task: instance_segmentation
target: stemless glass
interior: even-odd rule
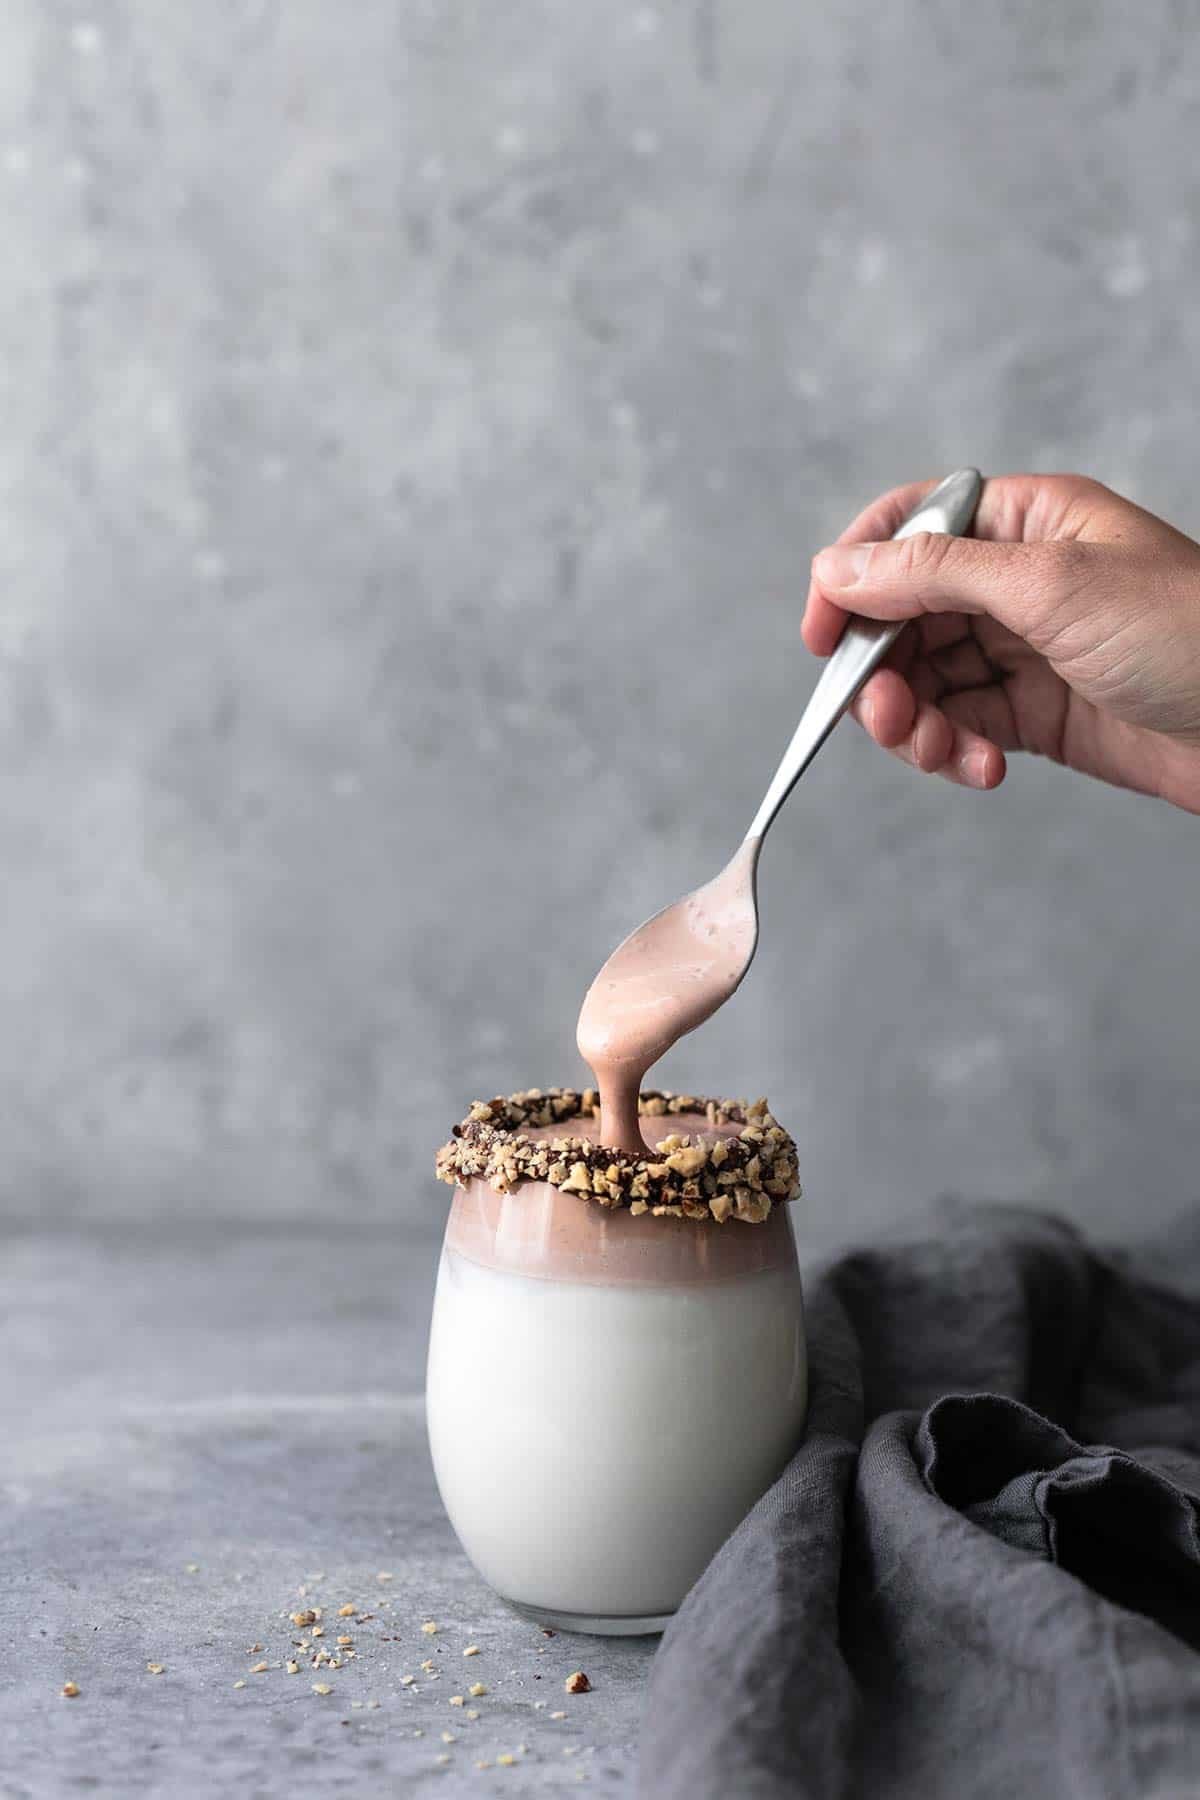
[[[626,1634],[660,1631],[719,1546],[783,1467],[801,1436],[808,1392],[800,1272],[787,1207],[779,1204],[759,1223],[691,1219],[609,1209],[542,1181],[525,1179],[503,1194],[476,1177],[455,1188],[437,1281],[427,1379],[428,1429],[442,1501],[465,1550],[485,1580],[517,1611],[541,1624],[592,1632]]]

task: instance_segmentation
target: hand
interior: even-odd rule
[[[1019,475],[987,480],[970,539],[923,534],[895,543],[886,540],[934,482],[899,487],[867,508],[836,543],[815,557],[803,625],[804,643],[818,656],[833,651],[849,613],[916,621],[864,688],[852,710],[874,740],[914,766],[972,788],[993,789],[1005,776],[1007,751],[1029,750],[1106,781],[1200,812],[1200,545],[1101,485],[1082,477]]]

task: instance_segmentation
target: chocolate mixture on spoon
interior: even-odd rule
[[[595,1074],[601,1098],[600,1142],[641,1156],[647,1148],[639,1128],[638,1097],[644,1074],[678,1039],[708,1019],[734,992],[752,959],[757,932],[753,883],[758,842],[748,838],[725,869],[711,882],[651,918],[621,944],[599,972],[584,999],[577,1030],[577,1046]]]

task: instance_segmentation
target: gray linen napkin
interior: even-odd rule
[[[668,1629],[653,1666],[641,1741],[640,1781],[646,1800],[774,1800],[778,1796],[855,1800],[1198,1800],[1200,1773],[1200,1303],[1144,1278],[1128,1260],[1098,1255],[1068,1226],[1029,1211],[942,1205],[905,1239],[832,1262],[810,1284],[811,1407],[807,1438],[789,1466],[715,1558]],[[1172,1273],[1200,1274],[1200,1242],[1192,1235],[1193,1266]]]

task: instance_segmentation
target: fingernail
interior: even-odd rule
[[[836,545],[825,549],[814,558],[813,573],[822,584],[836,588],[852,587],[861,580],[867,569],[874,546],[870,544]]]
[[[985,749],[978,748],[968,752],[965,759],[965,770],[968,780],[974,785],[982,787],[986,783],[989,763],[989,752]]]

